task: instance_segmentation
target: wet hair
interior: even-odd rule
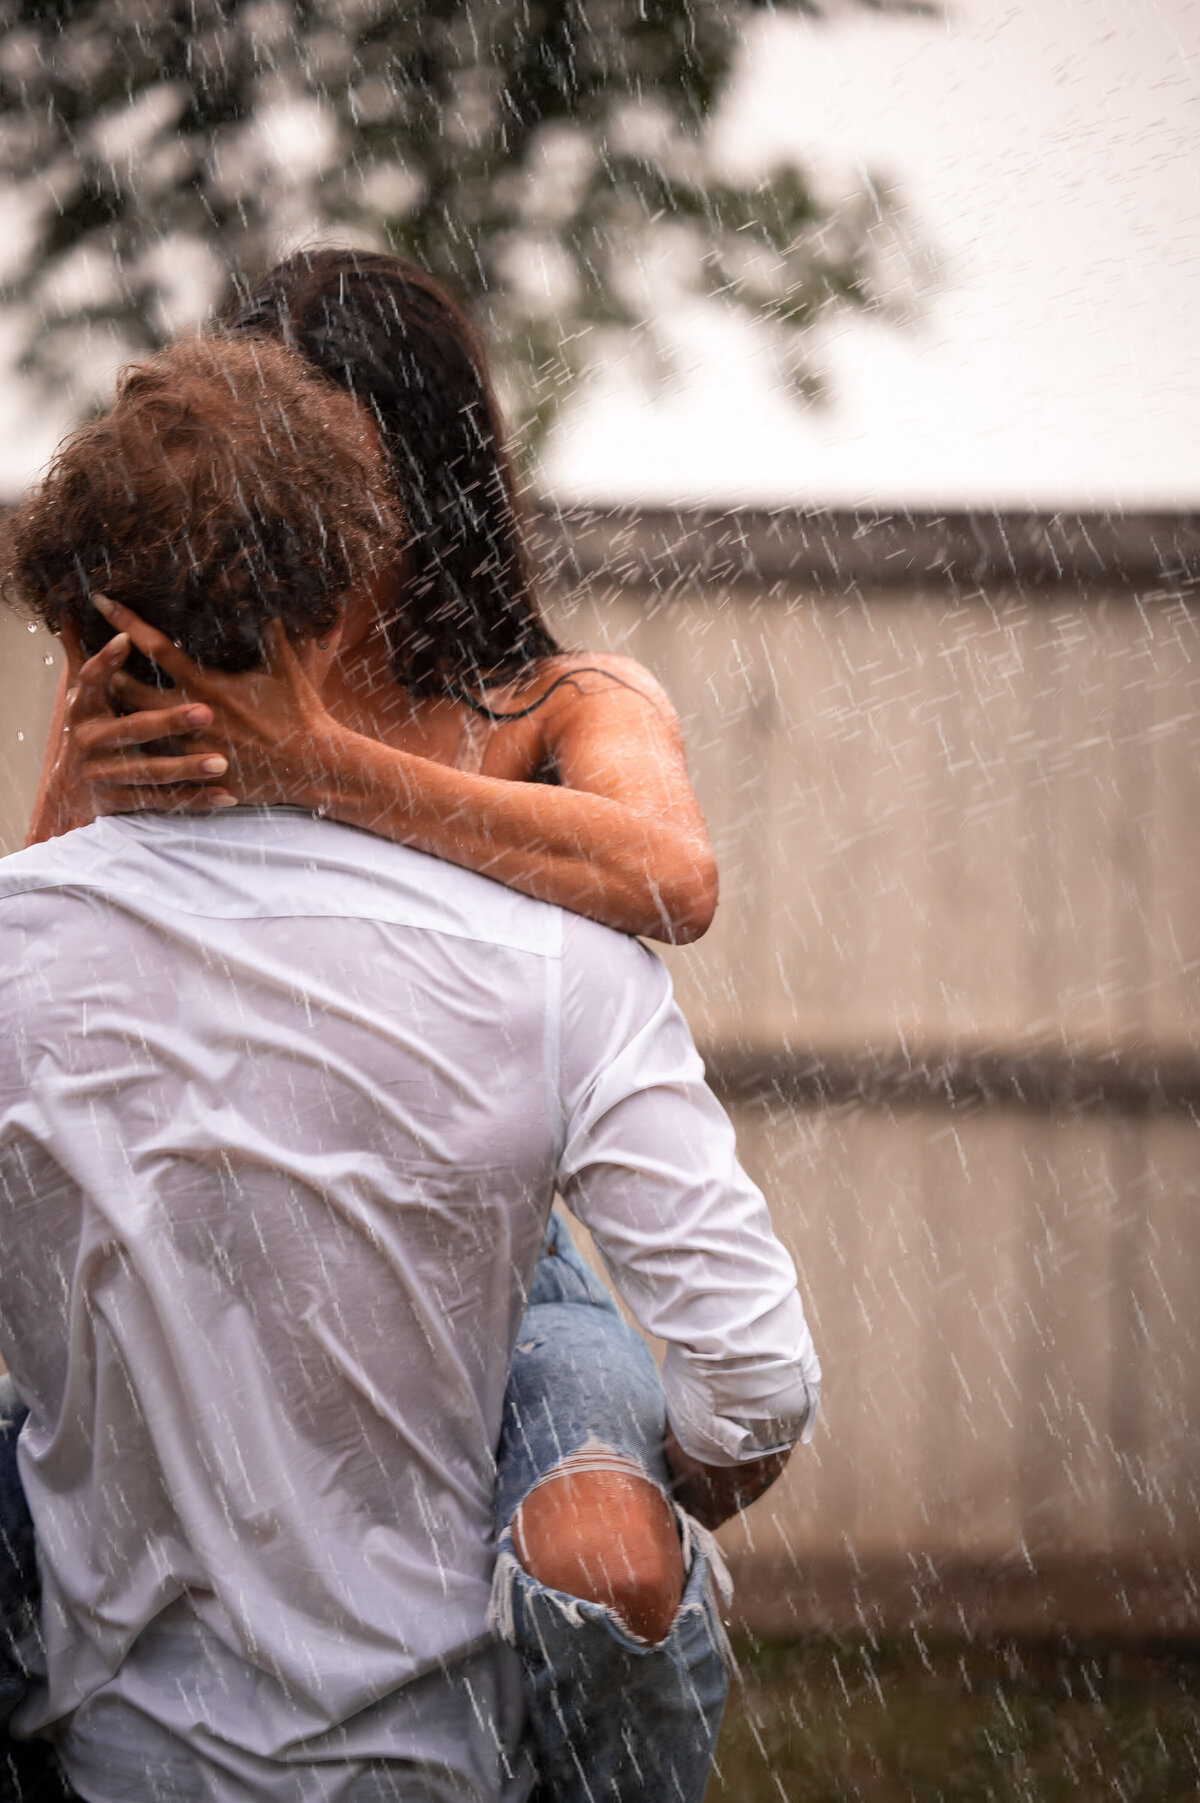
[[[112,409],[73,432],[61,446],[48,474],[4,525],[0,538],[0,577],[6,596],[57,632],[68,622],[90,655],[113,634],[88,598],[97,590],[131,607],[203,664],[227,671],[250,670],[262,660],[262,625],[277,617],[293,638],[319,637],[334,624],[347,590],[395,567],[404,522],[375,433],[359,410],[292,352],[273,342],[221,336],[182,342],[122,372]],[[152,668],[132,654],[128,667],[153,676]]]
[[[517,676],[559,648],[539,614],[509,461],[481,347],[462,310],[430,276],[399,257],[350,249],[321,249],[297,253],[273,269],[224,315],[225,330],[276,336],[367,407],[379,427],[399,501],[408,524],[399,612],[389,635],[396,675],[415,694],[451,693],[466,698],[484,682]]]

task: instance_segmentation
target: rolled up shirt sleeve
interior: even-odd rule
[[[612,1281],[643,1329],[668,1343],[663,1378],[670,1424],[686,1453],[709,1465],[736,1465],[811,1437],[819,1404],[820,1369],[797,1290],[794,1265],[772,1230],[764,1198],[737,1162],[732,1124],[706,1085],[702,1064],[661,963],[642,946],[575,918],[566,929],[559,1057],[565,1118],[558,1184],[567,1206],[590,1229]]]

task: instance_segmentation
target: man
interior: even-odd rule
[[[677,1469],[693,1499],[745,1492],[812,1423],[818,1376],[788,1260],[771,1236],[761,1198],[741,1173],[660,965],[636,943],[420,854],[284,808],[197,819],[145,815],[103,820],[0,865],[0,964],[7,1016],[0,1057],[0,1346],[28,1407],[21,1469],[41,1548],[41,1671],[19,1719],[24,1732],[52,1734],[75,1791],[91,1803],[128,1798],[483,1799],[526,1793],[510,1670],[490,1628],[570,1626],[571,1604],[534,1582],[528,1549],[515,1544],[493,1576],[492,1487],[505,1379],[555,1187],[591,1229],[635,1315],[668,1343],[665,1378]],[[197,344],[166,353],[127,383],[113,411],[67,447],[39,504],[60,525],[17,560],[21,589],[51,622],[80,603],[79,545],[104,544],[82,584],[184,599],[173,629],[191,654],[227,667],[253,668],[267,621],[280,618],[313,681],[336,653],[344,596],[369,585],[400,531],[372,434],[351,403],[274,346]]]

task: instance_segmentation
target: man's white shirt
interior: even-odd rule
[[[665,1341],[667,1410],[683,1448],[708,1463],[734,1463],[811,1433],[820,1376],[788,1257],[772,1234],[763,1198],[745,1176],[660,962],[636,942],[422,854],[290,809],[190,820],[144,815],[108,819],[0,862],[0,1349],[30,1410],[20,1462],[42,1549],[44,1676],[21,1717],[26,1727],[64,1718],[66,1762],[82,1786],[139,1735],[195,1764],[205,1799],[266,1795],[259,1765],[306,1768],[305,1799],[353,1796],[356,1761],[447,1754],[448,1720],[406,1706],[430,1677],[484,1652],[492,1559],[492,1455],[525,1292],[556,1187],[593,1234],[615,1285],[643,1327]]]

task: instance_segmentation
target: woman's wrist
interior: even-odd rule
[[[393,816],[402,807],[409,793],[402,771],[403,754],[353,731],[328,714],[313,727],[296,755],[294,776],[283,799],[310,808],[313,812],[351,825],[372,826],[383,811]]]

